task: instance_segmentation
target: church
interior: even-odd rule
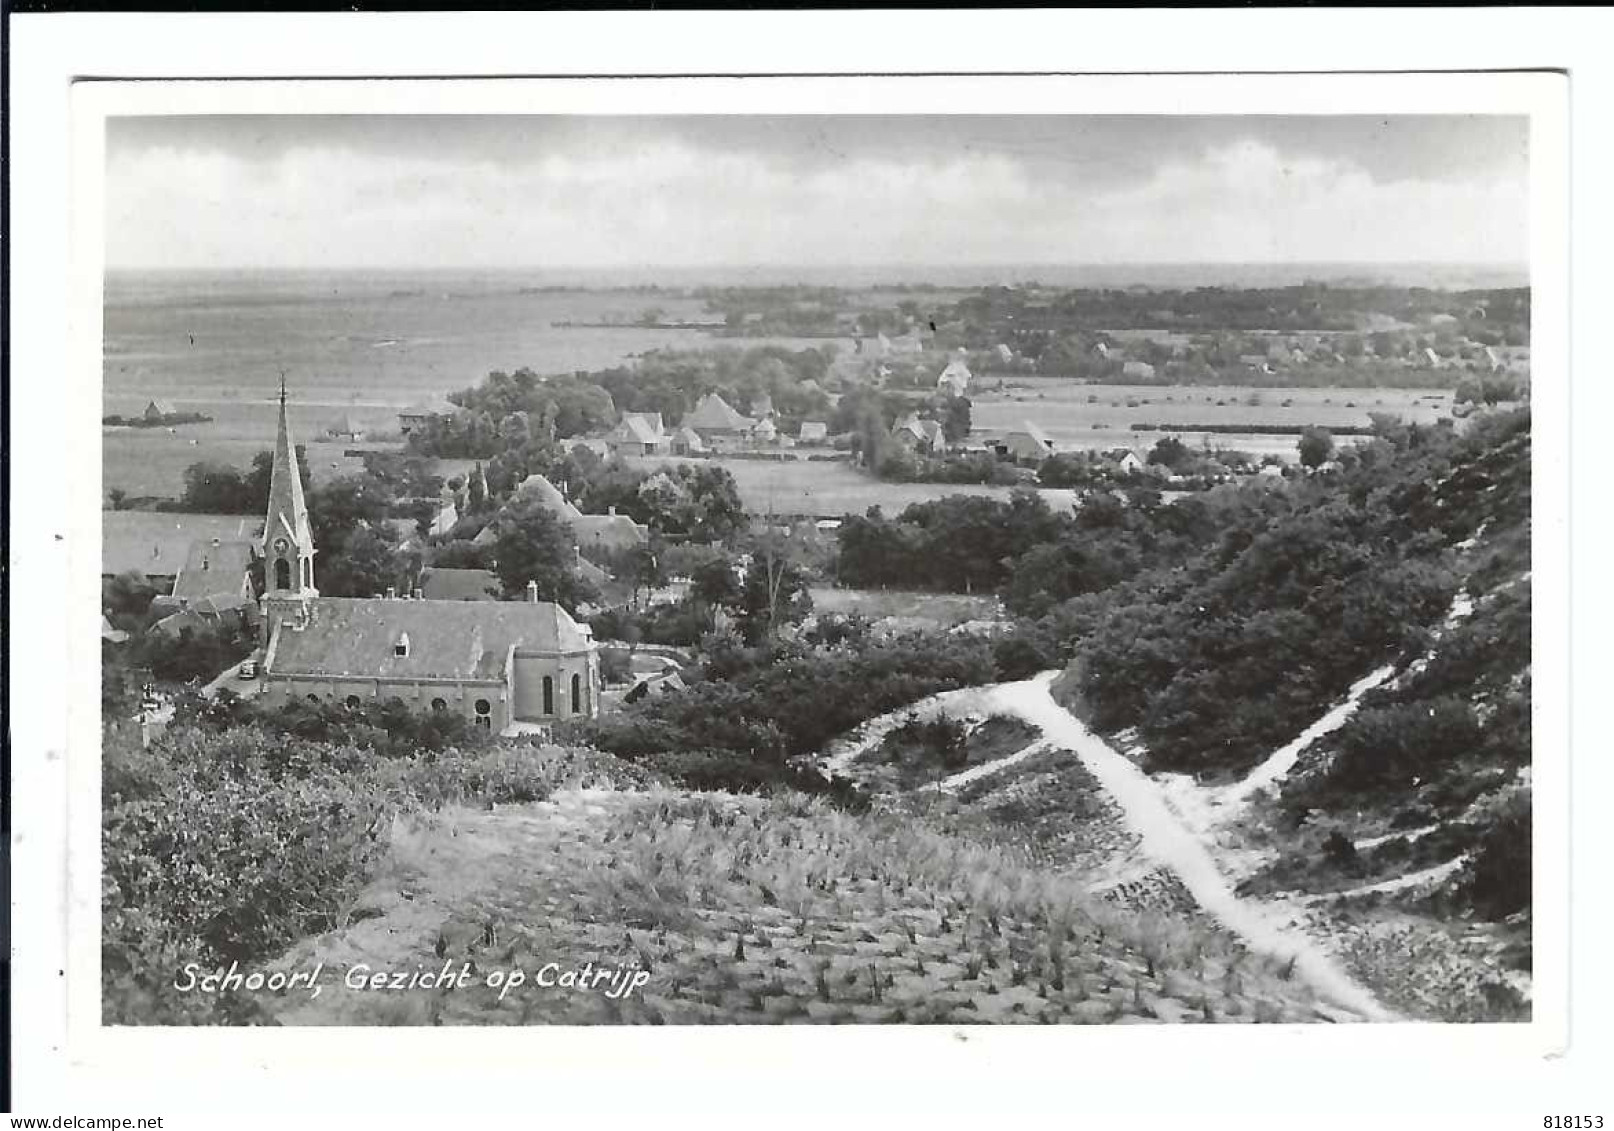
[[[501,734],[532,733],[560,721],[598,715],[600,680],[597,649],[588,627],[578,624],[563,607],[536,599],[536,586],[522,602],[427,600],[419,595],[360,598],[322,597],[315,584],[316,553],[286,413],[286,392],[282,386],[267,513],[262,537],[265,589],[262,601],[262,699],[275,704],[298,698],[358,705],[369,699],[398,698],[414,710],[454,711],[474,724]]]

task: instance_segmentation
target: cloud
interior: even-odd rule
[[[159,146],[115,148],[108,161],[108,261],[115,266],[235,267],[606,266],[796,264],[1277,261],[1523,261],[1527,250],[1525,185],[1516,173],[1470,170],[1460,178],[1379,180],[1349,158],[1295,154],[1253,137],[1155,159],[1149,174],[1124,180],[1100,176],[1078,154],[1062,165],[1030,164],[1011,153],[969,148],[885,156],[869,149],[807,166],[770,151],[706,145],[675,137],[628,146],[585,136],[535,147],[525,160],[358,150],[338,144],[291,145],[267,159],[216,149]]]

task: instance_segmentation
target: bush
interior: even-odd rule
[[[1360,709],[1335,736],[1336,754],[1327,774],[1329,785],[1351,791],[1388,791],[1411,788],[1416,779],[1427,780],[1479,748],[1483,731],[1470,704],[1454,698]]]
[[[388,847],[389,816],[402,809],[534,802],[564,785],[640,785],[660,778],[599,753],[522,745],[389,756],[374,749],[295,738],[259,720],[216,732],[203,723],[178,721],[147,750],[130,734],[109,731],[103,743],[103,985],[106,1023],[242,1023],[264,1020],[249,997],[174,993],[171,983],[187,961],[209,968],[264,961],[308,934],[333,929]]]
[[[1478,843],[1466,868],[1460,890],[1472,906],[1487,918],[1500,919],[1529,908],[1532,902],[1532,796],[1529,787],[1519,786],[1504,790],[1480,813],[1479,821],[1481,828]]]

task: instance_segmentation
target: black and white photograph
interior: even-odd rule
[[[1530,134],[1526,115],[274,115],[111,116],[106,123],[102,464],[103,1016],[107,1025],[1179,1024],[1527,1021],[1532,997]]]
[[[1277,74],[1230,47],[1184,70],[1194,12],[1150,41],[1132,14],[998,14],[1028,33],[1020,72],[984,30],[972,74],[961,37],[991,14],[946,14],[903,49],[895,13],[454,14],[105,17],[10,58],[62,104],[31,102],[8,139],[9,371],[7,737],[32,781],[13,810],[13,987],[36,1026],[19,1058],[32,1111],[160,1129],[169,1111],[460,1113],[781,1112],[1106,1114],[1265,1115],[1477,1112],[1468,1126],[1597,1131],[1596,1081],[1580,1082],[1595,999],[1598,761],[1570,720],[1599,699],[1573,649],[1595,634],[1596,565],[1570,568],[1571,502],[1597,490],[1596,316],[1568,315],[1602,218],[1571,164],[1571,76],[1490,33],[1522,22],[1483,14],[1446,45],[1419,11],[1381,54],[1323,43],[1345,13],[1229,13],[1226,28],[1297,32]],[[773,32],[700,46],[720,27]],[[922,46],[956,28],[928,68]]]

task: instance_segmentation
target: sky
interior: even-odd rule
[[[466,268],[1203,263],[1522,264],[1528,260],[1528,122],[1522,117],[743,116],[615,117],[289,115],[114,118],[107,123],[107,266],[115,268]]]

